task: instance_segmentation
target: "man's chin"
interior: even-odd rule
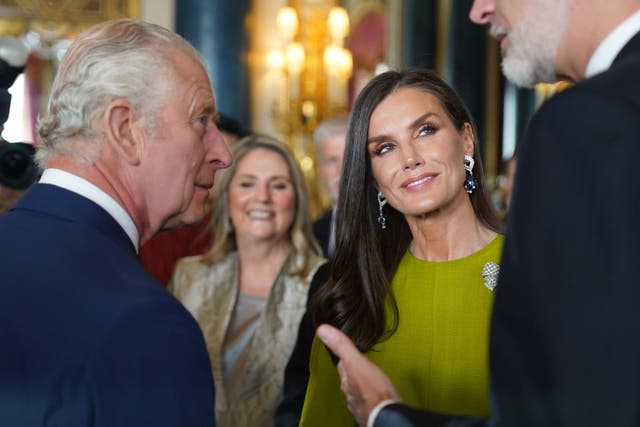
[[[555,83],[558,79],[554,71],[553,66],[549,66],[548,61],[538,58],[531,58],[515,57],[515,55],[510,55],[503,57],[502,64],[503,73],[509,81],[519,87],[524,87],[529,88],[533,87],[538,83]]]

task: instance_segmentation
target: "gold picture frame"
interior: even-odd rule
[[[51,43],[58,39],[71,37],[88,27],[102,21],[126,17],[135,19],[139,18],[140,12],[139,0],[0,0],[0,35],[12,35],[17,36],[29,31],[33,31],[39,34],[44,42]]]

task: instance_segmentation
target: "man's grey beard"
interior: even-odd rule
[[[539,0],[535,3],[527,3],[523,21],[508,33],[509,46],[508,50],[503,57],[502,68],[504,75],[515,85],[523,87],[529,87],[541,82],[554,82],[558,80],[555,68],[558,52],[569,17],[569,5],[567,1],[561,0]],[[503,31],[499,28],[492,28],[493,33]]]
[[[505,76],[514,84],[521,87],[531,87],[540,82],[553,82],[557,81],[556,73],[554,68],[556,55],[559,43],[558,35],[553,33],[547,33],[544,37],[527,39],[522,30],[514,30],[509,35],[509,48],[502,61],[502,69]]]
[[[548,62],[536,61],[534,63],[535,58],[524,59],[508,56],[502,60],[502,70],[507,79],[517,86],[522,87],[532,87],[538,83],[546,82],[550,83],[558,80],[552,65],[550,67]]]

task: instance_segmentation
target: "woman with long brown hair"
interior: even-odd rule
[[[483,172],[476,132],[470,114],[458,94],[437,75],[427,70],[413,69],[399,72],[391,71],[375,77],[363,90],[356,100],[350,119],[337,214],[336,245],[328,282],[314,296],[310,312],[316,325],[328,323],[341,328],[366,355],[387,373],[407,404],[419,408],[459,414],[488,415],[488,366],[487,355],[489,319],[498,264],[502,246],[501,225],[493,213],[484,192]],[[311,351],[310,378],[300,425],[353,425],[354,421],[347,409],[340,387],[340,381],[327,350],[316,338]]]

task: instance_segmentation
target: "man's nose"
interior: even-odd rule
[[[212,124],[208,130],[205,136],[206,156],[205,161],[214,164],[218,170],[229,167],[232,162],[232,156],[229,147],[225,141],[224,137],[215,124]]]
[[[469,17],[471,21],[477,24],[485,24],[489,23],[490,16],[495,12],[495,1],[491,0],[474,0],[469,14]]]

